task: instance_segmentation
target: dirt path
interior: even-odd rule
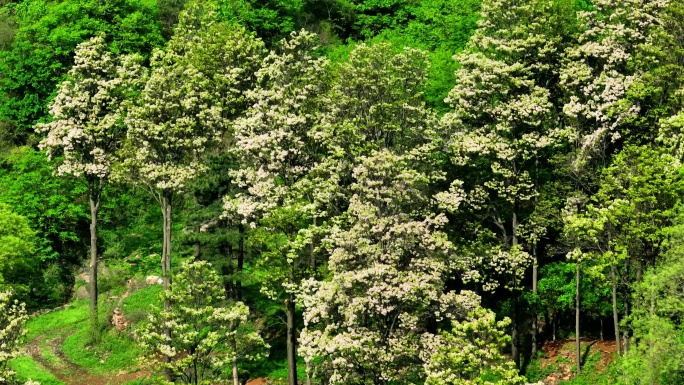
[[[50,372],[59,380],[63,382],[67,385],[121,385],[127,382],[147,376],[148,373],[144,372],[128,373],[124,371],[103,375],[98,375],[91,373],[84,368],[71,361],[64,353],[61,349],[62,344],[67,336],[63,336],[46,341],[46,336],[39,336],[27,344],[26,349],[26,353],[31,356],[34,361]]]

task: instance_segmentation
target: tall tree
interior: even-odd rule
[[[566,98],[563,109],[566,124],[569,130],[571,153],[568,171],[575,182],[574,198],[568,201],[569,206],[588,199],[579,196],[596,191],[596,168],[601,165],[598,161],[611,153],[611,146],[627,133],[624,125],[637,119],[641,110],[638,98],[629,98],[629,89],[639,82],[645,63],[637,63],[638,54],[658,35],[656,31],[662,22],[663,11],[668,1],[630,0],[625,1],[600,0],[593,2],[594,8],[590,11],[582,11],[577,14],[581,26],[577,44],[566,48],[564,62],[560,72],[560,82]],[[579,332],[579,307],[576,321]],[[580,267],[578,262],[578,277]],[[575,207],[570,210],[580,209]]]
[[[121,174],[145,185],[161,206],[163,217],[162,269],[164,278],[164,288],[168,291],[171,275],[172,208],[176,195],[187,189],[187,183],[206,170],[202,156],[229,132],[231,122],[240,111],[244,103],[244,92],[251,87],[254,72],[260,62],[263,44],[241,27],[217,22],[215,10],[208,4],[199,1],[191,2],[181,15],[174,35],[164,51],[156,50],[151,61],[152,70],[141,96],[125,119],[128,128],[128,141]]]
[[[452,138],[450,144],[452,161],[458,165],[478,166],[484,165],[490,169],[479,174],[475,183],[467,186],[471,207],[483,212],[489,223],[484,227],[492,235],[484,264],[494,266],[495,270],[505,276],[502,280],[506,288],[512,290],[512,354],[517,365],[520,360],[520,337],[517,299],[522,277],[531,260],[530,248],[522,246],[524,242],[536,243],[545,230],[531,219],[538,193],[536,174],[539,162],[545,162],[550,155],[549,150],[561,143],[565,133],[556,123],[551,92],[558,60],[560,38],[555,35],[554,24],[559,22],[552,17],[553,1],[541,0],[522,3],[508,0],[492,0],[483,2],[481,20],[467,50],[455,57],[462,67],[456,72],[456,84],[446,101],[454,108],[442,118]],[[454,180],[453,186],[462,185],[462,181]]]
[[[48,158],[58,158],[57,173],[61,175],[67,174],[76,177],[83,177],[87,181],[91,215],[90,234],[90,304],[91,332],[95,337],[98,326],[98,299],[97,276],[98,263],[97,230],[97,220],[103,187],[108,182],[116,154],[122,145],[126,133],[123,121],[123,107],[129,95],[139,90],[144,82],[144,71],[141,65],[142,60],[141,56],[114,56],[106,46],[104,36],[100,35],[80,44],[76,49],[74,67],[68,72],[69,80],[64,81],[60,86],[56,97],[50,105],[51,122],[37,125],[36,131],[48,134],[40,144],[41,148],[46,149]]]
[[[288,381],[290,385],[296,385],[296,345],[295,292],[308,267],[306,260],[311,242],[309,228],[320,209],[315,204],[314,195],[326,192],[315,190],[310,175],[320,160],[319,145],[311,137],[312,127],[320,122],[320,99],[327,60],[312,56],[317,44],[315,35],[304,30],[282,41],[278,52],[273,51],[264,59],[262,68],[257,72],[257,87],[248,93],[249,100],[254,103],[245,116],[236,121],[234,151],[241,166],[232,172],[236,185],[244,190],[225,200],[225,215],[240,220],[243,224],[262,231],[256,236],[267,245],[263,257],[269,266],[269,291],[274,298],[286,293]]]

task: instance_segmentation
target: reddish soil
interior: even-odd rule
[[[559,369],[554,373],[548,376],[543,382],[547,385],[555,385],[561,382],[570,380],[574,374],[572,370],[576,363],[575,340],[564,340],[562,341],[550,341],[545,343],[541,349],[545,355],[542,360],[542,368],[546,368],[549,364],[555,364]],[[615,341],[607,341],[580,339],[583,365],[590,356],[600,353],[600,359],[597,365],[597,370],[603,370],[615,359],[616,353],[616,346]]]

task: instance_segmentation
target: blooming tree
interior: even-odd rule
[[[455,255],[453,247],[442,230],[447,221],[445,216],[433,214],[436,208],[431,193],[435,183],[444,180],[436,156],[440,142],[434,130],[437,119],[421,100],[421,92],[429,66],[425,52],[409,49],[396,54],[388,44],[370,46],[361,44],[350,53],[348,62],[338,66],[338,74],[328,92],[322,122],[316,129],[316,137],[323,142],[328,154],[324,161],[341,175],[342,188],[335,191],[346,204],[342,215],[335,217],[322,245],[329,256],[330,279],[325,281],[306,280],[303,298],[305,328],[302,332],[300,351],[306,360],[309,374],[332,384],[357,384],[418,383],[428,378],[426,367],[430,340],[437,346],[436,325],[461,319],[479,308],[479,298],[471,292],[458,293],[446,290],[446,281],[454,272],[464,272],[467,264]],[[455,187],[445,201],[458,208],[464,193]]]
[[[647,0],[600,0],[593,2],[593,10],[578,13],[581,29],[578,44],[566,49],[563,64],[559,71],[559,80],[566,99],[562,107],[572,150],[570,175],[584,182],[593,178],[593,160],[602,159],[608,154],[611,144],[619,141],[626,132],[627,123],[637,121],[642,112],[638,97],[630,97],[630,89],[642,82],[644,66],[653,65],[652,54],[644,55],[647,60],[639,62],[641,54],[649,51],[654,39],[658,37],[663,20],[663,12],[670,2],[666,0],[653,1]],[[574,251],[568,255],[577,259],[576,326],[577,356],[580,357],[579,329],[580,317],[580,294],[579,285],[582,254],[577,244],[572,244]],[[580,202],[589,202],[578,183],[572,196],[565,211],[581,211]],[[615,278],[615,267],[611,274]],[[637,130],[644,129],[637,124]],[[565,221],[572,227],[572,221]]]
[[[155,51],[151,60],[151,72],[141,96],[126,118],[128,129],[128,142],[121,174],[147,186],[161,207],[164,223],[163,229],[162,266],[165,290],[170,284],[172,211],[174,195],[185,190],[189,182],[205,171],[202,156],[230,132],[233,120],[244,108],[246,90],[251,88],[254,73],[259,64],[264,44],[240,26],[216,22],[215,12],[210,5],[198,1],[191,3],[181,15],[173,36],[164,51]]]
[[[318,99],[328,60],[312,56],[317,44],[315,34],[301,30],[282,42],[279,52],[271,52],[264,60],[262,68],[257,72],[257,87],[246,95],[253,104],[244,117],[236,120],[234,152],[242,167],[232,172],[235,183],[243,191],[225,199],[225,216],[236,219],[260,231],[255,239],[262,239],[268,247],[263,254],[263,262],[269,264],[268,291],[273,298],[286,291],[288,379],[290,385],[296,384],[295,290],[308,265],[302,262],[309,250],[310,238],[307,229],[311,226],[317,210],[312,196],[315,192],[310,177],[312,170],[319,161],[319,145],[309,135],[320,119]]]
[[[486,216],[490,224],[478,232],[490,235],[482,252],[478,252],[474,259],[487,271],[492,271],[504,279],[487,282],[486,287],[493,288],[503,281],[507,289],[520,290],[520,281],[531,262],[530,248],[523,248],[522,243],[536,244],[546,229],[532,219],[539,190],[536,176],[540,161],[544,164],[550,154],[548,150],[561,143],[565,134],[554,121],[551,87],[558,59],[560,38],[553,33],[553,20],[546,19],[552,14],[553,1],[543,0],[523,2],[508,0],[491,0],[483,2],[479,28],[471,39],[469,49],[454,57],[462,65],[456,72],[456,84],[446,100],[453,108],[442,120],[451,136],[450,146],[452,161],[456,164],[476,168],[483,164],[490,169],[477,175],[467,188],[469,208]],[[512,353],[515,361],[519,363],[519,337],[517,313],[517,294],[513,293]],[[458,189],[464,182],[454,179],[451,187]],[[448,201],[444,201],[443,206],[449,210]]]
[[[12,299],[12,292],[0,292],[0,384],[12,384],[12,380],[15,373],[9,366],[9,361],[18,356],[18,343],[21,337],[25,336],[25,329],[22,327],[28,318],[24,304]]]
[[[461,321],[452,321],[451,329],[442,331],[435,335],[427,335],[423,342],[426,347],[422,353],[426,375],[425,385],[474,385],[478,384],[499,385],[523,384],[524,380],[518,373],[513,362],[509,360],[502,354],[502,350],[509,341],[510,337],[505,334],[504,330],[510,320],[496,321],[494,312],[481,308],[472,311]],[[483,369],[488,377],[497,379],[482,382]]]
[[[174,275],[174,282],[169,291],[162,292],[162,299],[171,305],[169,310],[155,311],[149,315],[149,322],[144,324],[140,330],[141,344],[145,351],[145,361],[158,372],[165,371],[171,375],[166,383],[173,384],[175,379],[188,384],[212,384],[227,377],[225,367],[232,366],[232,378],[235,385],[239,385],[238,372],[238,363],[243,360],[255,360],[265,357],[268,352],[268,347],[256,331],[242,328],[248,321],[249,309],[242,302],[226,303],[221,279],[212,266],[208,262],[200,261],[183,264],[179,274]],[[168,328],[172,330],[171,334],[167,333]]]
[[[667,0],[652,1],[648,0],[601,0],[593,2],[593,10],[577,13],[582,27],[578,46],[572,46],[566,50],[564,63],[559,73],[561,85],[565,91],[567,99],[563,108],[576,150],[573,164],[576,171],[583,169],[591,158],[603,153],[609,143],[619,140],[625,132],[619,131],[626,123],[638,116],[640,109],[638,101],[628,95],[629,88],[640,80],[642,65],[637,65],[639,54],[647,48],[657,36],[656,31],[662,26],[664,9],[670,4]]]
[[[37,125],[36,130],[48,135],[41,141],[40,147],[46,150],[49,159],[58,159],[57,174],[79,177],[87,179],[91,214],[90,237],[90,306],[91,328],[94,333],[97,328],[97,267],[98,263],[97,250],[97,219],[103,187],[109,181],[116,154],[122,145],[126,130],[123,121],[123,108],[129,95],[141,88],[145,72],[141,65],[142,58],[137,55],[117,56],[109,52],[103,36],[99,35],[79,45],[75,52],[74,66],[68,73],[68,78],[58,88],[57,96],[50,105],[51,122]]]
[[[311,366],[312,376],[326,379],[330,384],[406,384],[424,381],[428,376],[437,377],[439,363],[429,358],[443,347],[449,356],[456,353],[444,344],[435,329],[444,322],[464,321],[467,315],[482,315],[478,298],[474,293],[446,291],[446,280],[466,264],[453,254],[453,247],[441,229],[447,223],[444,215],[434,215],[428,209],[431,199],[425,190],[437,175],[432,175],[416,167],[430,155],[416,151],[398,154],[385,150],[379,150],[361,158],[353,173],[352,197],[346,214],[348,223],[338,223],[323,243],[330,253],[329,268],[332,279],[322,282],[308,281],[309,289],[303,300],[305,310],[301,352]],[[486,349],[499,349],[488,345],[491,341],[485,341]]]

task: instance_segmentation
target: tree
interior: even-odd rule
[[[484,214],[491,225],[485,225],[485,231],[491,234],[491,245],[484,262],[503,275],[504,286],[513,292],[512,353],[515,362],[519,364],[520,339],[517,296],[525,270],[532,261],[529,247],[524,247],[523,242],[535,245],[546,230],[532,220],[536,199],[539,194],[537,175],[540,161],[544,166],[550,155],[548,150],[558,147],[566,134],[555,122],[552,94],[555,78],[555,68],[560,52],[560,38],[553,29],[561,17],[552,17],[550,22],[544,20],[552,15],[553,1],[543,0],[523,3],[506,0],[493,0],[482,3],[482,18],[467,50],[455,57],[462,67],[456,72],[456,84],[445,101],[454,108],[441,120],[450,133],[450,155],[455,165],[475,167],[482,165],[491,169],[476,175],[476,182],[467,187],[471,206]],[[452,185],[462,185],[461,181],[455,180]]]
[[[303,300],[305,310],[301,352],[311,367],[314,376],[332,384],[404,384],[421,382],[428,378],[438,382],[438,370],[452,362],[439,362],[438,354],[446,360],[454,358],[459,348],[448,343],[463,330],[458,323],[451,325],[451,321],[478,322],[483,317],[493,317],[479,309],[479,298],[471,292],[459,292],[446,290],[446,283],[452,273],[459,272],[467,263],[454,255],[451,243],[440,229],[446,224],[446,216],[430,213],[429,186],[440,174],[422,166],[429,163],[428,145],[399,154],[380,149],[360,158],[353,174],[352,197],[344,220],[337,223],[323,242],[330,255],[329,267],[331,279],[320,282],[309,281],[309,291]],[[483,350],[498,351],[499,341],[485,340]],[[466,378],[482,376],[481,370],[462,374]],[[442,379],[448,383],[459,383],[453,375]],[[501,326],[482,321],[487,329]],[[478,362],[481,358],[472,351],[471,359]],[[512,376],[501,383],[517,383]]]
[[[0,158],[0,202],[7,204],[14,212],[26,218],[30,226],[36,233],[35,242],[36,252],[34,257],[38,270],[20,278],[33,280],[32,288],[27,294],[18,289],[16,294],[22,297],[30,309],[59,306],[69,299],[73,285],[73,270],[79,266],[88,251],[83,240],[88,236],[89,216],[86,199],[87,187],[82,179],[56,178],[44,152],[28,147],[18,147],[11,150]]]
[[[57,2],[42,0],[27,0],[15,5],[15,20],[18,26],[11,49],[0,52],[0,119],[5,128],[1,134],[9,142],[18,145],[35,143],[33,128],[49,114],[48,105],[55,88],[73,65],[74,52],[77,45],[100,33],[106,36],[108,46],[115,54],[148,53],[154,48],[163,44],[159,24],[156,20],[158,12],[155,2],[136,0],[114,0],[103,2],[96,0],[70,0]]]
[[[440,331],[437,336],[431,336],[425,344],[429,347],[423,352],[426,363],[425,368],[427,376],[425,385],[471,385],[482,384],[485,377],[486,384],[499,385],[508,385],[521,384],[525,381],[517,372],[514,363],[505,357],[500,351],[509,343],[510,337],[505,334],[504,330],[510,320],[496,321],[494,313],[485,309],[478,309],[468,314],[462,322],[453,321],[450,331]]]
[[[32,277],[36,272],[38,264],[36,257],[36,233],[30,226],[26,218],[13,212],[8,205],[0,203],[0,290],[10,288],[21,297],[27,297],[38,284]]]
[[[255,360],[265,357],[268,347],[256,331],[246,328],[250,310],[241,302],[227,303],[225,299],[221,279],[209,262],[197,261],[191,263],[185,263],[174,277],[174,282],[170,289],[161,293],[162,300],[170,305],[167,310],[156,310],[150,313],[148,322],[143,325],[140,330],[141,344],[145,351],[145,359],[155,370],[165,369],[172,373],[171,379],[164,383],[173,384],[176,379],[186,384],[209,385],[232,375],[234,385],[239,385],[238,372],[238,363],[244,360]],[[227,366],[233,366],[230,374],[225,370]],[[170,334],[166,333],[169,326],[174,331]]]
[[[676,384],[684,380],[684,369],[679,358],[684,352],[684,336],[682,332],[682,318],[684,307],[680,294],[684,283],[684,267],[682,255],[682,219],[680,211],[674,225],[667,228],[668,237],[666,249],[658,263],[644,274],[643,281],[637,284],[639,289],[635,291],[635,301],[640,301],[643,305],[632,313],[630,324],[639,343],[627,352],[620,364],[625,383],[656,384]]]
[[[229,133],[232,119],[242,111],[245,91],[251,87],[253,74],[260,61],[264,45],[241,27],[216,22],[214,8],[199,1],[191,3],[181,15],[174,35],[164,51],[156,50],[151,61],[151,72],[141,96],[126,118],[128,129],[128,142],[120,174],[122,178],[130,178],[146,186],[161,206],[163,217],[162,267],[165,291],[169,288],[171,269],[172,208],[175,196],[187,189],[187,183],[204,172],[203,155]]]
[[[50,105],[51,122],[37,125],[36,132],[48,134],[40,143],[40,147],[46,150],[49,159],[58,158],[57,174],[62,175],[67,174],[76,177],[83,177],[87,182],[91,216],[90,233],[90,305],[91,332],[95,337],[98,327],[98,302],[97,273],[98,269],[97,224],[103,187],[109,180],[117,151],[121,148],[125,137],[125,127],[123,123],[123,108],[129,95],[139,90],[144,80],[144,71],[141,65],[142,58],[137,55],[116,57],[108,51],[104,37],[100,35],[80,44],[76,48],[74,66],[68,73],[69,79],[63,82],[59,87],[57,95]]]
[[[291,34],[290,40],[283,40],[278,52],[272,51],[264,60],[261,68],[257,73],[257,87],[248,93],[249,100],[254,103],[245,116],[237,120],[235,128],[235,143],[234,152],[240,164],[240,168],[232,172],[236,185],[243,191],[225,199],[225,215],[253,228],[266,230],[259,233],[267,247],[263,256],[269,261],[269,280],[275,285],[267,288],[274,300],[282,291],[286,293],[288,380],[289,385],[296,384],[296,353],[295,290],[307,265],[300,263],[308,250],[307,234],[303,230],[309,227],[317,209],[311,197],[318,193],[313,187],[308,175],[319,160],[318,145],[310,136],[313,125],[318,124],[319,114],[318,96],[320,92],[327,59],[313,57],[313,51],[317,45],[315,35],[305,31]]]
[[[24,324],[28,319],[24,304],[12,299],[12,292],[0,292],[0,384],[12,384],[12,380],[15,373],[12,370],[8,365],[10,360],[19,356],[18,344],[20,340],[25,334]]]
[[[595,174],[596,160],[609,155],[611,144],[616,142],[626,133],[624,125],[638,118],[640,110],[639,101],[629,97],[628,91],[633,85],[638,83],[640,74],[636,59],[643,46],[648,44],[658,35],[654,33],[662,21],[662,12],[666,2],[656,2],[640,0],[619,1],[609,0],[594,1],[592,10],[578,12],[580,31],[577,45],[569,46],[565,51],[564,63],[559,72],[560,84],[566,98],[563,106],[564,118],[569,134],[571,150],[569,172],[577,182],[574,195],[591,194],[590,181]],[[578,290],[576,317],[577,351],[579,356],[579,292]],[[580,276],[581,263],[577,263],[577,276]],[[569,204],[576,205],[577,201],[569,201]]]

